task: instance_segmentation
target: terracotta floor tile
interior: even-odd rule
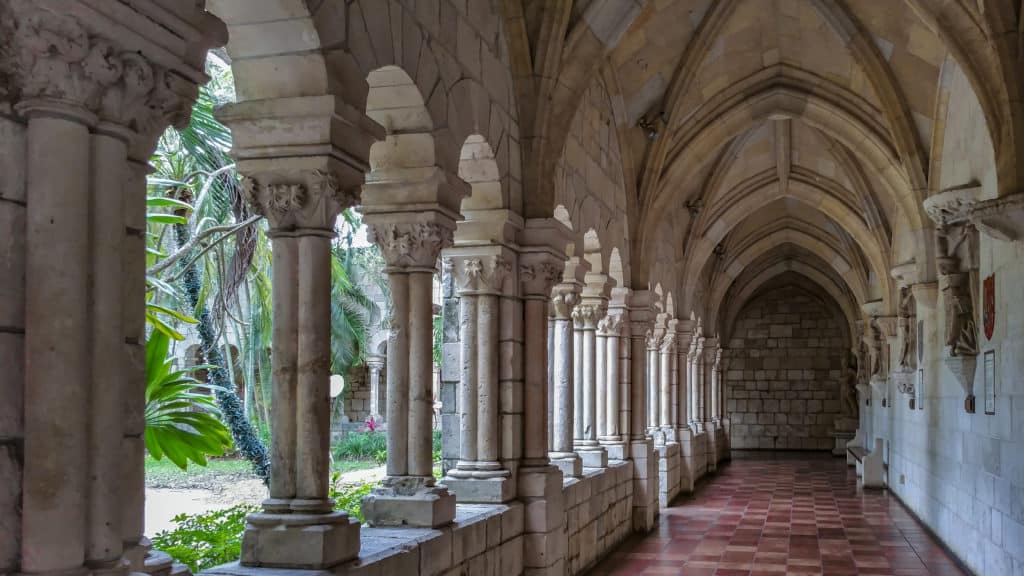
[[[695,494],[662,511],[657,528],[648,536],[631,538],[610,558],[591,570],[591,576],[633,575],[754,576],[803,575],[856,576],[929,576],[963,575],[955,561],[899,503],[885,493],[859,489],[852,468],[848,468],[843,460],[811,454],[739,453],[698,488]]]

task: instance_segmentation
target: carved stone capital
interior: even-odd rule
[[[500,255],[490,255],[488,256],[466,256],[446,258],[446,267],[450,262],[453,278],[457,283],[460,294],[485,293],[497,294],[501,292],[505,280],[512,270],[511,262]]]
[[[585,330],[595,330],[597,327],[597,323],[599,316],[599,310],[598,306],[591,304],[580,304],[575,307],[572,312],[572,317],[575,324]]]
[[[669,332],[664,335],[661,342],[660,348],[661,354],[670,354],[673,350],[674,345],[676,340],[676,336],[674,332]]]
[[[111,28],[97,34],[64,5],[17,0],[10,2],[8,11],[1,11],[0,35],[7,33],[11,40],[0,69],[6,69],[13,80],[0,97],[17,101],[16,110],[27,117],[39,110],[78,118],[87,124],[106,123],[108,131],[122,134],[140,145],[141,154],[148,155],[159,137],[168,126],[183,128],[188,124],[192,104],[198,92],[197,82],[153,62],[134,46],[126,47]]]
[[[660,335],[658,331],[653,329],[648,329],[645,334],[646,345],[649,352],[657,352],[659,349],[660,339]]]
[[[280,174],[262,174],[256,177],[243,176],[241,189],[244,198],[254,212],[268,218],[272,233],[278,234],[311,232],[333,234],[336,216],[343,210],[355,204],[358,197],[355,192],[342,190],[334,174],[330,171],[305,170]]]
[[[622,321],[622,316],[617,314],[604,316],[598,323],[598,334],[606,336],[620,336],[623,322]]]
[[[384,258],[389,267],[397,268],[435,269],[440,250],[453,244],[453,228],[434,222],[411,222],[409,223],[392,223],[370,224],[368,228],[368,239],[380,247]]]
[[[519,274],[524,296],[547,299],[550,295],[553,286],[561,277],[563,266],[559,263],[544,260],[534,261],[525,253],[521,258]]]
[[[575,284],[560,283],[553,286],[551,299],[553,312],[556,319],[565,320],[572,318],[573,309],[578,301],[578,288]]]

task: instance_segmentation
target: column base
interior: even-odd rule
[[[449,524],[454,520],[456,499],[445,487],[433,485],[434,478],[406,477],[389,477],[384,480],[381,486],[374,487],[369,495],[363,498],[361,504],[362,510],[368,524],[373,527],[392,526],[408,526],[434,528]]]
[[[552,465],[561,470],[564,477],[578,477],[582,476],[582,461],[577,453],[573,452],[564,453],[560,452],[550,452],[549,457]]]
[[[329,568],[358,556],[360,548],[359,523],[343,512],[333,512],[325,514],[279,514],[262,512],[249,515],[242,542],[240,563],[244,566],[317,570]]]
[[[608,464],[608,456],[606,450],[600,446],[589,446],[577,447],[576,451],[582,461],[583,468],[607,468]]]
[[[492,503],[499,504],[512,500],[515,496],[515,485],[508,471],[502,469],[503,475],[495,475],[490,471],[486,477],[478,477],[472,473],[467,477],[463,477],[458,470],[451,470],[448,475],[440,481],[455,497],[457,502],[474,503]]]
[[[602,441],[602,445],[605,449],[607,453],[609,461],[620,461],[628,459],[629,456],[628,445],[625,441],[617,440],[612,440],[608,441]]]
[[[676,432],[676,428],[671,426],[662,426],[661,429],[663,435],[666,443],[674,442],[678,442],[678,437]]]

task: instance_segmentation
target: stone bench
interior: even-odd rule
[[[885,466],[882,457],[884,444],[882,439],[875,439],[875,449],[871,452],[866,451],[862,446],[848,446],[847,451],[848,458],[852,459],[856,464],[856,472],[857,476],[861,477],[865,488],[885,488],[884,477]]]

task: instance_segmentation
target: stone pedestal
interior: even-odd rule
[[[658,500],[660,507],[666,508],[679,492],[680,476],[680,445],[675,442],[668,442],[664,445],[655,447],[658,459]]]
[[[582,466],[586,468],[603,468],[607,467],[609,458],[606,450],[602,447],[593,448],[589,447],[579,447],[577,452],[582,462]]]
[[[409,486],[409,476],[394,480],[386,479],[381,486],[376,487],[362,501],[362,510],[370,526],[410,526],[434,528],[448,524],[454,520],[456,499],[444,486],[431,486],[427,485]]]
[[[359,552],[359,524],[342,511],[329,514],[282,514],[260,513],[248,516],[241,554],[241,561],[244,565],[274,568],[305,569],[325,569],[357,556]]]
[[[552,466],[521,467],[518,477],[518,497],[524,504],[523,558],[524,574],[540,576],[562,576],[564,572],[564,559],[566,555],[567,540],[564,528],[565,512],[563,486],[563,476],[557,468]]]
[[[679,491],[689,493],[693,491],[695,478],[693,431],[687,427],[679,429],[676,434],[679,439],[680,456],[679,459]]]
[[[488,478],[478,478],[474,477],[466,478],[454,478],[451,474],[442,480],[443,483],[459,502],[476,503],[501,503],[509,501],[515,496],[514,489],[514,483],[509,476],[503,476]]]
[[[641,533],[650,532],[656,525],[656,520],[658,513],[659,482],[658,475],[658,458],[651,440],[631,441],[630,450],[634,465],[633,498],[633,531]]]
[[[607,457],[609,461],[619,461],[629,459],[629,450],[627,442],[610,442],[603,445],[607,453]]]
[[[560,470],[564,476],[568,476],[577,477],[582,475],[583,469],[583,462],[578,454],[574,453],[561,453],[553,452],[549,454],[551,464]]]

